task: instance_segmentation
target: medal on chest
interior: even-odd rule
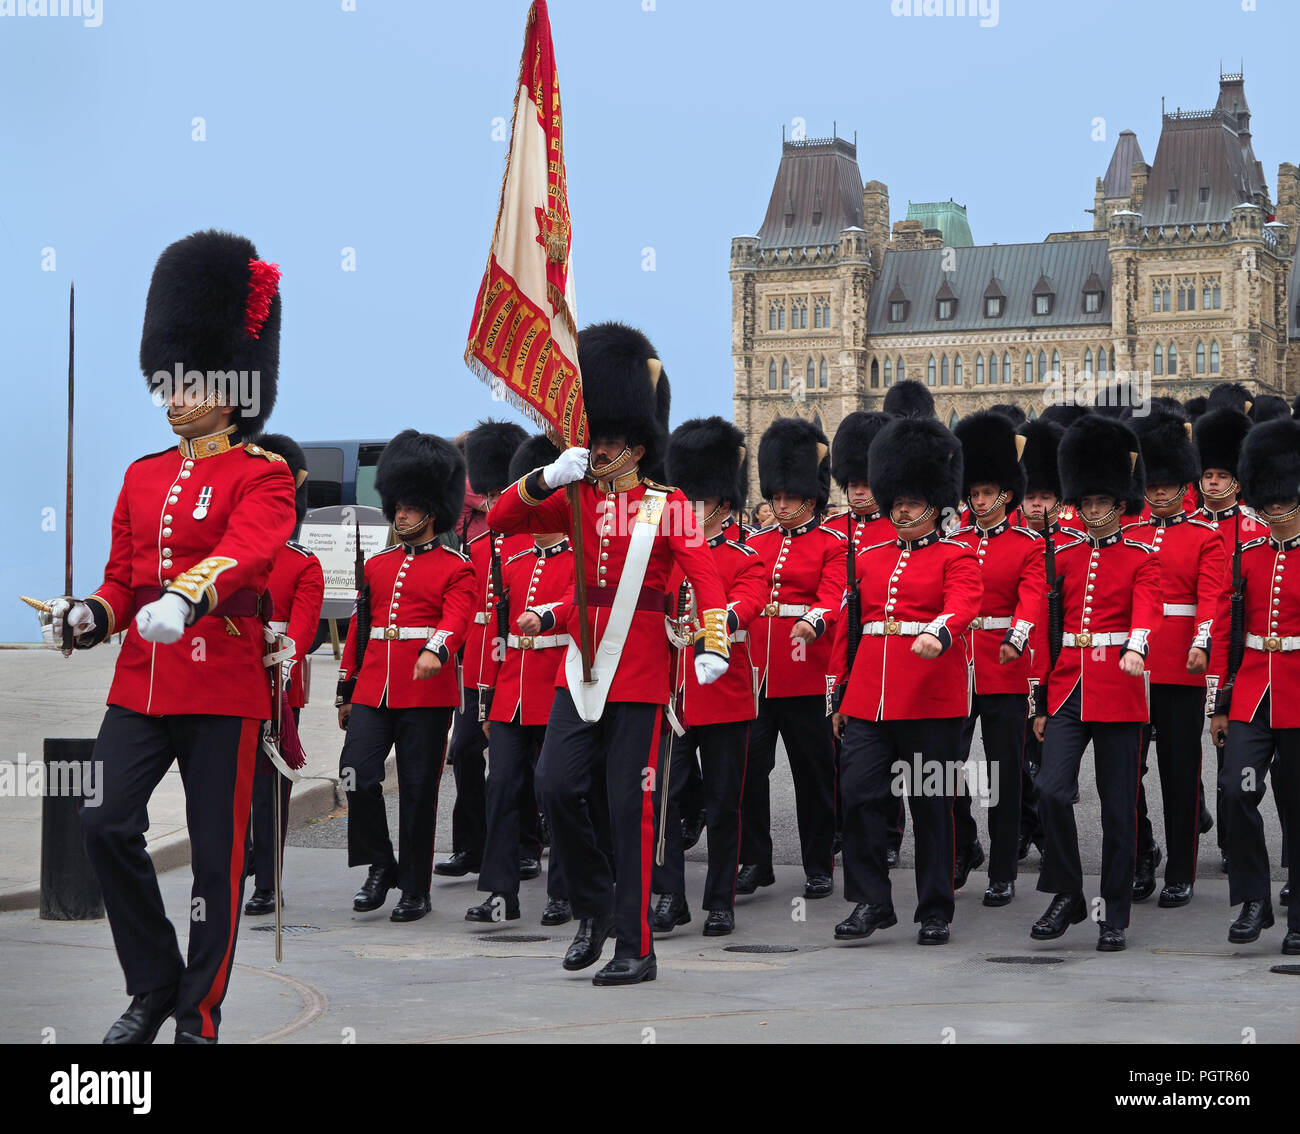
[[[206,517],[208,513],[213,491],[211,486],[204,486],[201,490],[197,502],[197,506],[193,509],[192,518],[196,520],[202,520]]]

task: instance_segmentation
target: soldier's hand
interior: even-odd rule
[[[346,731],[347,725],[351,714],[352,708],[351,704],[345,704],[338,707],[338,721],[340,729]]]
[[[50,608],[50,618],[48,622],[42,619],[42,635],[44,644],[53,648],[61,648],[65,621],[70,625],[75,639],[94,631],[94,617],[87,603],[64,596],[45,601]]]
[[[998,661],[1000,665],[1005,665],[1017,660],[1021,655],[1013,646],[1008,643],[1004,642],[1000,644]]]
[[[589,449],[581,447],[571,447],[562,452],[556,460],[542,469],[542,478],[547,488],[556,489],[579,480],[587,473],[589,462]]]
[[[1044,742],[1046,725],[1048,718],[1045,716],[1035,716],[1033,719],[1033,728],[1035,737],[1039,743]]]
[[[1211,718],[1210,729],[1210,735],[1216,747],[1223,747],[1226,741],[1229,725],[1228,715],[1224,713],[1215,715]]]
[[[175,643],[183,636],[190,607],[188,603],[181,595],[168,592],[157,600],[146,605],[136,615],[136,625],[141,637],[150,642],[161,644]]]
[[[542,626],[540,617],[532,611],[525,611],[517,620],[517,626],[521,634],[527,636],[535,636],[540,633]]]
[[[490,739],[490,731],[491,721],[484,721],[481,725],[482,730],[486,738]]]
[[[1187,673],[1195,675],[1204,674],[1208,667],[1208,655],[1202,648],[1192,647],[1189,651],[1186,665]]]
[[[1119,663],[1120,669],[1126,674],[1132,676],[1141,676],[1144,671],[1144,658],[1134,650],[1126,650],[1122,653]]]
[[[427,680],[437,675],[441,671],[442,663],[435,653],[427,649],[421,649],[413,671],[413,680]]]
[[[817,634],[815,627],[804,619],[797,619],[793,625],[790,634],[791,640],[799,640],[810,644],[816,640]]]
[[[727,659],[705,651],[694,658],[694,666],[697,679],[701,685],[711,684],[719,678],[726,672],[729,663]]]
[[[844,730],[847,720],[846,714],[839,712],[835,712],[832,716],[832,721],[834,733],[836,737],[842,739]]]
[[[923,658],[936,658],[942,653],[943,649],[941,640],[933,634],[924,633],[918,635],[911,648],[912,652]]]

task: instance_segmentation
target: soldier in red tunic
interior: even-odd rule
[[[395,885],[402,893],[390,916],[396,922],[416,921],[430,912],[430,886],[439,782],[452,715],[461,698],[461,681],[454,659],[466,636],[475,603],[474,569],[468,557],[436,539],[455,525],[461,512],[465,480],[463,457],[445,439],[407,429],[387,444],[376,467],[375,484],[385,513],[401,541],[366,560],[364,598],[368,603],[370,630],[364,645],[357,637],[358,618],[351,622],[340,668],[336,703],[347,737],[340,760],[340,777],[347,795],[349,866],[369,865],[368,878],[354,897],[353,908],[361,913],[378,909]],[[399,798],[399,847],[394,858],[383,797],[384,762],[395,744]]]
[[[1082,754],[1091,740],[1100,797],[1103,839],[1098,951],[1124,950],[1132,896],[1136,839],[1136,802],[1142,726],[1149,712],[1144,669],[1149,637],[1162,619],[1161,568],[1149,546],[1124,537],[1120,530],[1121,515],[1141,512],[1145,475],[1136,437],[1128,427],[1114,419],[1088,414],[1070,427],[1060,442],[1059,458],[1064,500],[1077,506],[1089,535],[1062,546],[1056,556],[1056,571],[1063,581],[1061,651],[1048,675],[1046,693],[1036,708],[1035,729],[1044,746],[1038,785],[1045,844],[1038,889],[1054,895],[1044,915],[1031,927],[1034,940],[1052,940],[1088,917],[1073,806]]]
[[[872,496],[890,517],[897,534],[894,541],[873,545],[860,560],[862,638],[850,671],[843,653],[833,659],[834,672],[848,678],[834,722],[841,735],[841,788],[844,810],[845,895],[856,907],[835,929],[836,940],[856,940],[897,924],[886,857],[887,831],[896,821],[898,793],[908,795],[916,846],[918,944],[946,944],[954,911],[952,802],[962,763],[956,757],[970,702],[963,634],[980,609],[982,585],[976,554],[965,544],[941,537],[935,520],[958,509],[962,462],[960,444],[937,420],[903,418],[888,425],[872,443],[869,456]]]
[[[61,599],[53,603],[56,641],[66,617],[82,649],[126,631],[93,757],[102,772],[103,801],[81,811],[87,854],[101,886],[131,1005],[106,1035],[104,1043],[151,1044],[166,1018],[175,1014],[177,1043],[215,1043],[231,970],[244,881],[244,852],[260,735],[271,710],[262,621],[270,614],[268,582],[276,556],[294,528],[294,481],[283,458],[243,439],[245,430],[254,434],[274,406],[280,325],[279,268],[261,261],[249,240],[210,230],[185,238],[163,251],[150,283],[140,353],[141,367],[179,440],[179,445],[139,459],[128,467],[113,515],[111,550],[103,581],[85,601]],[[185,790],[194,879],[187,959],[182,959],[145,846],[146,803],[174,760],[178,761]]]
[[[316,636],[323,604],[324,580],[320,560],[311,552],[291,539],[278,550],[269,582],[273,613],[270,629],[294,640],[293,665],[287,665],[288,704],[297,723],[307,700],[307,657]],[[292,780],[280,774],[265,754],[259,758],[254,784],[252,821],[254,892],[243,908],[246,915],[260,915],[274,912],[276,824],[272,801],[278,797],[281,814],[279,826],[279,853],[282,859],[288,819]],[[296,481],[296,521],[300,525],[307,512],[307,466],[305,456],[296,442],[284,434],[264,434],[257,438],[258,445],[283,457]]]

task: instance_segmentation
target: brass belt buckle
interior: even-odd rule
[[[764,609],[764,613],[766,617],[777,617],[779,610],[779,604],[774,602],[769,602]]]
[[[889,619],[884,622],[884,630],[887,635],[896,635],[900,632],[901,624],[898,620]]]
[[[399,638],[399,628],[395,626],[389,626],[384,629],[384,638],[387,640],[395,640]]]
[[[1270,635],[1264,639],[1264,647],[1266,651],[1272,652],[1276,652],[1281,650],[1282,643],[1281,638],[1275,635]]]
[[[984,627],[984,618],[982,617],[976,617],[971,623],[969,628],[982,630]]]
[[[519,639],[519,645],[521,649],[528,650],[534,648],[534,639],[530,636],[524,636]]]
[[[1092,644],[1092,636],[1091,632],[1085,631],[1076,635],[1076,645],[1083,648],[1089,648]]]

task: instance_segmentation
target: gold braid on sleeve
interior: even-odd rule
[[[237,559],[215,556],[203,560],[173,580],[166,590],[181,595],[195,605],[201,613],[207,613],[216,607],[219,601],[216,586],[216,579],[224,571],[237,565]]]
[[[704,610],[701,615],[702,629],[697,632],[696,641],[703,640],[703,650],[725,658],[729,657],[729,637],[727,629],[728,612],[725,608]]]

